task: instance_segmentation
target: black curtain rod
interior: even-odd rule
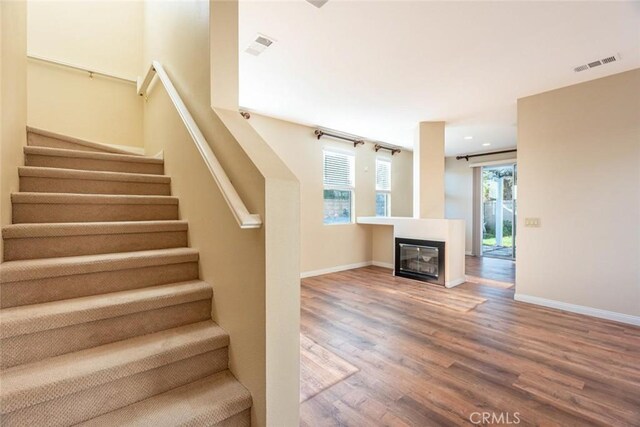
[[[346,141],[354,143],[353,144],[355,148],[359,145],[364,145],[365,141],[362,139],[353,138],[331,133],[319,129],[315,129],[314,133],[318,140],[322,137],[326,136]],[[393,155],[402,151],[397,148],[384,146],[380,144],[375,144],[374,147],[376,152],[381,149],[385,149],[391,151],[392,156]]]
[[[374,147],[375,151],[377,152],[381,149],[389,150],[391,153],[393,155],[401,152],[401,150],[397,148],[383,146],[379,144],[375,144]]]
[[[513,152],[517,152],[517,149],[509,149],[511,150],[506,150],[491,152],[476,154],[464,155],[460,156],[456,156],[457,161],[458,160],[464,159],[467,161],[471,158],[486,156],[497,154],[509,153]]]
[[[330,133],[317,129],[314,133],[319,141],[320,137],[326,136],[351,142],[355,145],[353,146],[356,147],[359,145],[364,145],[365,141],[361,139],[352,138],[340,135]]]

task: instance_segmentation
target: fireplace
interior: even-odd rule
[[[445,251],[445,242],[439,241],[421,240],[401,238],[395,238],[395,275],[402,277],[414,279],[441,285],[445,285],[444,263]]]

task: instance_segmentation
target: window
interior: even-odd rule
[[[390,216],[391,183],[391,160],[384,158],[376,158],[376,194],[375,205],[376,216]]]
[[[353,222],[354,183],[354,178],[355,160],[353,155],[349,154],[331,151],[324,151],[324,224],[347,224]]]

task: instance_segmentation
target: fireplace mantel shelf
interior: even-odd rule
[[[393,226],[394,238],[404,238],[442,241],[446,242],[445,273],[445,287],[453,287],[465,282],[465,221],[460,219],[429,219],[406,217],[357,217],[357,224],[379,226]]]
[[[395,221],[399,220],[414,219],[407,217],[357,217],[357,223],[361,224],[380,225],[394,225]]]

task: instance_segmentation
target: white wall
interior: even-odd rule
[[[516,153],[507,153],[503,154],[492,155],[469,159],[468,163],[466,160],[458,160],[454,157],[447,157],[445,161],[445,218],[450,219],[461,219],[465,220],[465,252],[470,255],[473,250],[473,169],[470,165],[482,162],[493,161],[516,158]]]
[[[519,200],[517,273],[516,277],[518,298],[533,297],[547,302],[586,307],[594,313],[604,315],[592,309],[632,316],[640,323],[640,149],[640,68],[608,77],[524,98],[518,101]],[[540,218],[540,228],[524,227],[525,217]]]
[[[373,216],[375,212],[375,157],[384,157],[392,159],[392,181],[391,212],[392,216],[412,216],[412,152],[405,150],[393,156],[389,152],[383,151],[376,153],[371,143],[354,148],[352,144],[342,142],[327,138],[317,139],[313,133],[315,128],[267,117],[252,113],[249,122],[264,138],[296,176],[300,182],[301,194],[301,272],[306,273],[348,265],[367,263],[373,260],[372,246],[373,232],[369,226],[355,224],[323,225],[323,148],[331,148],[349,152],[355,155],[356,180],[355,199],[355,216]],[[389,253],[376,253],[377,261],[390,263]]]
[[[142,68],[143,1],[113,1],[85,0],[79,1],[36,0],[28,2],[28,54],[47,58],[135,80]],[[88,73],[30,60],[28,67],[28,122],[30,126],[93,141],[110,144],[141,147],[143,143],[142,134],[142,98],[136,95],[135,84],[96,76],[90,79]]]

